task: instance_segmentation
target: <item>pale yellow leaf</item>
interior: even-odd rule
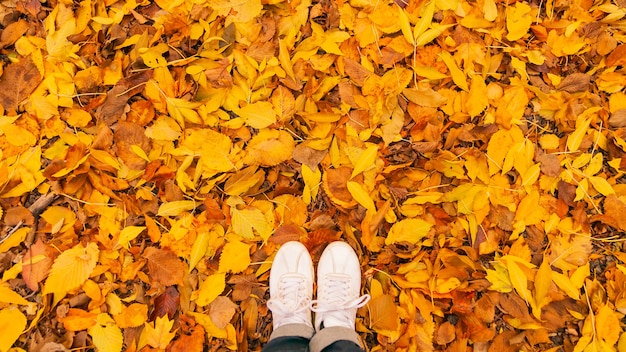
[[[302,164],[301,170],[303,179],[305,183],[305,188],[303,191],[303,200],[307,205],[311,203],[312,200],[316,199],[321,181],[321,171],[316,167],[313,171],[306,164]]]
[[[209,245],[210,237],[209,231],[200,231],[197,236],[192,246],[189,262],[190,263],[189,268],[190,273],[205,255]]]
[[[368,146],[365,151],[361,154],[356,163],[353,170],[350,179],[354,178],[355,176],[361,173],[374,166],[377,154],[378,154],[378,146],[373,144]]]
[[[262,211],[251,206],[246,206],[239,202],[241,198],[237,197],[231,197],[227,202],[230,206],[230,210],[232,227],[232,231],[246,239],[252,239],[255,235],[255,231],[260,236],[265,235],[269,232],[268,223]]]
[[[413,32],[413,38],[418,38],[430,27],[434,13],[435,7],[435,1],[430,1],[425,4],[425,8],[421,13],[421,17],[419,21],[415,25]],[[413,40],[412,44],[416,45]]]
[[[404,37],[407,41],[409,44],[414,45],[415,43],[412,30],[411,29],[411,25],[409,21],[409,19],[404,9],[400,8],[397,4],[396,6],[397,6],[399,20],[401,31]]]
[[[590,183],[591,183],[594,188],[595,189],[603,195],[606,196],[613,194],[615,194],[615,192],[613,188],[608,182],[605,178],[598,176],[593,176],[588,178]]]
[[[142,232],[147,228],[144,226],[126,226],[120,233],[118,241],[119,245],[129,250],[130,245],[130,241],[134,239]]]
[[[73,289],[80,287],[88,278],[94,269],[98,260],[99,251],[98,244],[91,242],[84,248],[81,243],[61,253],[56,259],[53,264],[48,278],[44,284],[43,294],[54,293],[64,294]]]
[[[347,181],[347,188],[349,192],[356,201],[365,208],[370,211],[375,212],[376,208],[374,202],[368,193],[359,183],[352,181]]]
[[[574,286],[570,278],[563,274],[552,271],[552,279],[554,283],[570,297],[575,300],[580,299],[580,289]]]
[[[106,313],[99,313],[97,319],[98,323],[87,330],[93,341],[93,343],[99,351],[106,352],[121,352],[124,341],[124,337],[122,335],[122,330],[116,325],[114,320]]]
[[[586,134],[591,121],[591,118],[587,118],[577,126],[575,131],[568,136],[567,141],[567,147],[568,151],[577,151],[583,139]]]
[[[170,332],[174,324],[174,320],[169,320],[167,314],[161,317],[157,317],[154,323],[146,322],[145,324],[139,340],[140,347],[147,344],[148,345],[155,348],[164,350],[169,344],[176,334],[175,332]]]
[[[175,201],[163,203],[159,208],[157,214],[159,216],[177,216],[182,214],[182,213],[190,211],[196,207],[196,202],[189,200],[182,200],[180,201]]]

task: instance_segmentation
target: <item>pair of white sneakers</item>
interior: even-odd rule
[[[369,295],[360,295],[361,281],[361,272],[358,258],[352,247],[343,242],[333,242],[326,247],[321,256],[317,270],[317,299],[313,300],[314,269],[311,257],[305,246],[298,242],[287,242],[278,250],[271,268],[270,277],[270,300],[266,303],[273,315],[273,325],[274,329],[286,324],[303,324],[313,328],[311,314],[315,311],[315,330],[336,326],[354,329],[357,309],[365,305],[370,299]]]

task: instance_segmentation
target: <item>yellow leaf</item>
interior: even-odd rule
[[[599,310],[595,317],[597,338],[602,340],[609,346],[614,346],[617,342],[621,333],[620,322],[621,314],[617,313],[610,308],[608,304],[604,304]]]
[[[268,127],[273,124],[277,122],[276,114],[271,103],[266,101],[260,101],[255,103],[246,105],[246,106],[238,110],[237,113],[239,116],[245,119],[245,123],[249,126],[258,129],[262,129]]]
[[[238,196],[242,195],[250,190],[254,186],[262,183],[265,179],[265,175],[264,171],[256,166],[250,166],[239,171],[229,177],[224,186],[224,192],[228,195],[234,196]]]
[[[535,276],[534,285],[534,300],[535,304],[533,307],[533,315],[538,319],[540,319],[541,313],[541,308],[548,303],[546,298],[552,283],[552,271],[548,261],[545,257],[537,272]]]
[[[522,175],[522,186],[525,187],[533,185],[538,179],[540,174],[540,164],[536,163],[526,170]]]
[[[41,215],[41,217],[46,220],[47,223],[51,225],[53,229],[51,233],[61,232],[65,232],[69,230],[74,224],[76,220],[76,216],[74,212],[69,209],[65,207],[59,206],[49,206]]]
[[[362,153],[354,166],[354,168],[350,177],[352,179],[357,175],[361,173],[374,166],[378,152],[378,147],[379,146],[372,144]]]
[[[99,250],[96,243],[91,242],[85,247],[79,244],[72,248],[64,251],[57,257],[53,264],[48,278],[45,283],[43,291],[44,294],[53,293],[63,295],[71,290],[79,287],[87,280],[94,269],[98,260]]]
[[[401,31],[407,42],[411,44],[411,45],[415,45],[414,36],[413,38],[413,33],[411,30],[411,25],[409,21],[409,19],[404,9],[401,8],[396,4],[399,16],[398,20],[399,20]]]
[[[489,105],[489,101],[487,95],[487,87],[483,79],[480,75],[473,75],[471,79],[469,94],[467,98],[467,112],[472,118],[477,116],[483,112]]]
[[[510,276],[507,267],[499,261],[493,263],[494,269],[487,269],[487,279],[491,284],[490,290],[506,293],[513,291],[514,287],[510,279]]]
[[[174,320],[169,320],[167,314],[161,317],[157,317],[154,323],[146,322],[140,337],[139,342],[140,347],[148,345],[155,348],[164,350],[169,344],[176,334],[174,332],[170,332],[174,324]]]
[[[469,91],[465,74],[460,70],[453,58],[447,51],[442,51],[439,55],[440,57],[448,68],[455,84],[460,88],[465,91]]]
[[[219,263],[219,272],[226,273],[228,272],[237,273],[241,272],[247,268],[251,262],[249,250],[249,245],[243,243],[239,241],[233,241],[227,243],[223,248]]]
[[[616,194],[613,188],[608,182],[605,178],[598,176],[593,176],[588,178],[590,182],[596,190],[602,194],[602,195],[607,196],[612,194]]]
[[[218,273],[208,276],[204,282],[203,281],[198,290],[191,295],[193,300],[195,296],[195,301],[199,306],[203,307],[209,304],[213,301],[224,291],[225,287],[225,273],[221,272],[223,273]]]
[[[530,292],[527,287],[527,278],[524,272],[518,265],[516,261],[512,260],[507,260],[507,268],[509,273],[510,281],[517,292],[524,300],[528,303],[532,301],[532,296]]]
[[[208,7],[217,11],[219,15],[224,16],[231,15],[236,22],[247,22],[260,15],[263,7],[261,0],[208,0]],[[234,14],[230,14],[232,10]]]
[[[437,108],[442,106],[446,104],[448,100],[447,98],[431,88],[421,87],[419,88],[407,88],[402,91],[403,95],[410,101],[421,106]],[[442,78],[448,77],[444,75]],[[421,74],[416,71],[417,74]]]
[[[433,24],[433,28],[429,29],[419,36],[416,40],[415,44],[419,47],[423,46],[429,43],[438,37],[447,29],[454,25],[445,25]]]
[[[301,170],[303,179],[305,183],[305,188],[303,191],[303,200],[307,205],[311,203],[311,201],[317,198],[318,193],[321,180],[321,172],[318,167],[312,170],[306,164],[302,164]]]
[[[128,226],[123,229],[120,233],[118,241],[118,244],[123,247],[127,249],[129,249],[130,245],[130,241],[131,241],[136,238],[139,234],[145,230],[147,228],[144,226]]]
[[[512,6],[507,7],[506,12],[506,25],[508,32],[506,38],[511,41],[514,41],[522,38],[528,31],[532,22],[532,16],[530,16],[531,9],[528,4],[521,2],[517,2]]]
[[[181,134],[181,130],[179,125],[172,119],[166,116],[160,116],[152,125],[147,127],[145,131],[145,135],[150,139],[166,141],[173,141],[178,139]]]
[[[8,351],[13,345],[15,343],[26,327],[27,320],[23,313],[15,306],[10,306],[7,308],[0,310],[0,331],[2,332],[0,335],[0,351]]]
[[[347,188],[349,192],[356,201],[365,208],[369,211],[376,212],[376,208],[374,203],[372,199],[365,189],[358,183],[353,181],[347,181]]]
[[[0,283],[0,302],[6,303],[10,303],[23,305],[27,305],[31,303],[26,300],[20,295],[11,289],[8,284],[4,283]]]
[[[75,33],[76,26],[76,22],[74,18],[71,18],[64,22],[58,30],[51,28],[55,26],[54,21],[47,22],[46,26],[49,33],[46,38],[46,47],[48,54],[48,59],[56,62],[71,61],[70,59],[78,57],[74,54],[78,51],[79,46],[72,43],[67,38]],[[52,13],[47,19],[54,19]],[[49,25],[48,23],[53,23]]]
[[[264,166],[274,166],[291,158],[293,150],[295,147],[295,142],[289,133],[283,130],[263,129],[249,141],[246,150],[248,153],[248,158],[246,159],[250,164]]]
[[[425,8],[422,13],[420,20],[416,24],[413,30],[413,38],[418,38],[430,27],[434,13],[435,7],[435,1],[430,1],[426,3]],[[416,45],[414,39],[411,43]]]
[[[315,113],[309,113],[304,115],[304,116],[308,121],[315,122],[334,122],[338,121],[341,117],[341,116],[342,115],[331,112],[319,112]]]
[[[210,239],[210,235],[209,231],[200,231],[195,240],[192,246],[189,262],[190,263],[189,268],[190,273],[200,261],[206,254]]]
[[[553,134],[542,134],[539,139],[539,143],[544,150],[553,149],[558,149],[560,144],[560,141],[559,137]]]
[[[145,161],[150,162],[150,160],[149,158],[143,149],[139,146],[135,144],[133,144],[130,146],[130,150]]]
[[[581,123],[577,124],[576,130],[568,136],[567,141],[567,147],[568,151],[577,151],[583,139],[586,134],[592,118],[585,118]],[[581,121],[580,119],[576,121]]]
[[[99,313],[96,319],[98,323],[87,330],[93,341],[93,343],[99,351],[106,352],[120,352],[122,349],[124,341],[124,337],[122,335],[122,331],[115,323],[111,316],[106,313]]]
[[[237,168],[236,167],[231,159],[231,155],[232,143],[231,139],[227,136],[218,132],[209,129],[205,129],[197,133],[192,133],[193,137],[189,136],[185,139],[193,138],[193,140],[184,145],[193,151],[198,150],[202,151],[200,161],[203,168],[220,172],[226,172]]]
[[[189,200],[183,200],[181,201],[175,201],[163,203],[159,208],[157,215],[160,216],[177,216],[182,214],[182,213],[190,211],[196,207],[196,202]]]
[[[227,204],[230,206],[230,210],[232,227],[232,231],[246,239],[252,239],[255,235],[254,231],[266,241],[271,233],[271,229],[262,211],[254,207],[245,205],[240,197],[232,197],[227,200]]]
[[[498,14],[498,10],[494,0],[484,0],[483,7],[484,18],[488,21],[492,22],[496,19]]]
[[[31,229],[30,227],[22,227],[6,238],[4,242],[0,243],[0,253],[6,253],[10,249],[19,245],[24,241]]]
[[[579,288],[575,287],[570,278],[563,274],[556,272],[552,272],[552,279],[554,283],[570,297],[575,300],[580,299],[580,292]]]
[[[430,223],[420,219],[403,219],[392,226],[385,240],[385,244],[388,245],[400,242],[407,242],[411,244],[417,244],[423,240],[426,237],[433,225]]]

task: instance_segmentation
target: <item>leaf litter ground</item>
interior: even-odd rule
[[[624,251],[626,200],[626,125],[624,1],[511,1],[477,0],[385,1],[279,0],[31,1],[0,1],[0,217],[0,351],[62,350],[143,351],[260,350],[271,332],[271,316],[267,309],[269,268],[278,245],[291,240],[303,241],[316,261],[327,243],[338,239],[352,244],[361,259],[365,290],[373,300],[358,312],[357,329],[369,351],[626,351],[626,255]]]

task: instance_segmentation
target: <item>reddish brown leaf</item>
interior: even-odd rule
[[[42,282],[47,277],[55,256],[57,252],[51,246],[44,244],[40,237],[29,249],[22,260],[23,264],[22,271],[22,277],[29,288],[34,291],[38,291],[38,283]],[[39,255],[44,256],[44,259],[32,264],[31,259]]]
[[[180,299],[180,295],[175,286],[170,286],[165,289],[165,292],[158,296],[154,300],[154,309],[150,316],[150,321],[154,321],[157,317],[161,317],[167,315],[170,320],[174,317],[179,307]]]

